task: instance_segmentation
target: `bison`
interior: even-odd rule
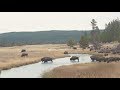
[[[102,56],[98,56],[94,55],[90,57],[93,62],[96,60],[96,61],[101,62],[105,62],[109,63],[114,61],[115,62],[120,61],[120,58],[118,57],[110,57],[106,58]]]
[[[90,57],[93,63],[95,61],[102,62],[102,61],[106,62],[106,58],[102,56],[100,56],[94,55]]]
[[[91,52],[92,51],[94,50],[94,47],[91,47],[89,48]]]
[[[1,76],[1,71],[2,71],[0,68],[0,74]]]
[[[96,59],[97,60],[98,57],[95,55],[93,55],[90,57],[92,61],[93,63]]]
[[[21,57],[28,57],[28,53],[22,53]]]
[[[45,63],[49,61],[53,62],[51,57],[44,57],[40,59],[42,60],[41,61]]]
[[[77,49],[77,47],[73,47],[73,49]]]
[[[64,54],[68,54],[67,50],[66,52],[65,50]]]
[[[118,57],[109,57],[107,63],[109,63],[115,61],[116,62],[120,60],[120,58]]]
[[[26,52],[26,50],[24,49],[22,49],[21,52]]]
[[[73,56],[69,59],[72,60],[78,60],[79,63],[79,57],[75,56]]]
[[[107,52],[106,54],[105,52],[104,56],[108,56]]]

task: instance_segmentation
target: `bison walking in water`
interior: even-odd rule
[[[40,60],[45,63],[49,61],[53,62],[52,59],[53,58],[48,57],[44,57]]]
[[[21,57],[28,57],[28,53],[22,53]]]
[[[75,56],[73,56],[69,59],[72,60],[78,60],[79,63],[79,57]]]
[[[0,74],[1,76],[1,71],[2,71],[0,68]]]

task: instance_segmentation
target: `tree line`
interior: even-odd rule
[[[0,34],[0,47],[16,46],[25,45],[29,45],[44,44],[66,44],[66,42],[70,37],[74,38],[77,42],[79,41],[79,37],[84,34],[84,31],[73,30],[71,31],[65,31],[57,30],[55,31],[45,31],[29,32],[16,32],[4,33]],[[90,33],[89,30],[88,33]]]
[[[120,42],[120,21],[118,17],[117,19],[113,20],[107,24],[105,24],[105,29],[104,30],[100,30],[98,26],[97,25],[97,21],[94,19],[92,19],[91,23],[90,21],[92,28],[92,29],[90,33],[88,35],[85,31],[84,36],[83,34],[80,38],[79,44],[81,48],[82,47],[84,49],[90,45],[88,44],[92,44],[93,45],[95,49],[99,49],[101,45],[101,43],[107,43],[108,41],[108,43],[116,41]],[[77,45],[74,43],[73,41],[74,45]],[[67,43],[69,43],[68,41]]]

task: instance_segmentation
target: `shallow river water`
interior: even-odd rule
[[[42,74],[45,72],[50,70],[56,67],[64,65],[68,65],[80,63],[90,63],[91,61],[90,56],[92,55],[84,54],[70,54],[70,56],[79,56],[79,62],[77,62],[77,60],[73,62],[70,61],[70,57],[60,58],[53,60],[53,64],[52,62],[44,63],[41,62],[33,64],[23,66],[15,68],[14,68],[7,70],[3,70],[1,73],[0,78],[42,78]]]

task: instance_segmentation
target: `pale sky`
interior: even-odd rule
[[[57,30],[91,30],[91,25],[90,21],[94,18],[98,23],[98,27],[101,29],[104,29],[105,25],[105,23],[107,23],[112,20],[118,18],[116,17],[120,18],[120,12],[0,12],[0,33],[8,32],[12,32],[29,31],[34,31]]]

